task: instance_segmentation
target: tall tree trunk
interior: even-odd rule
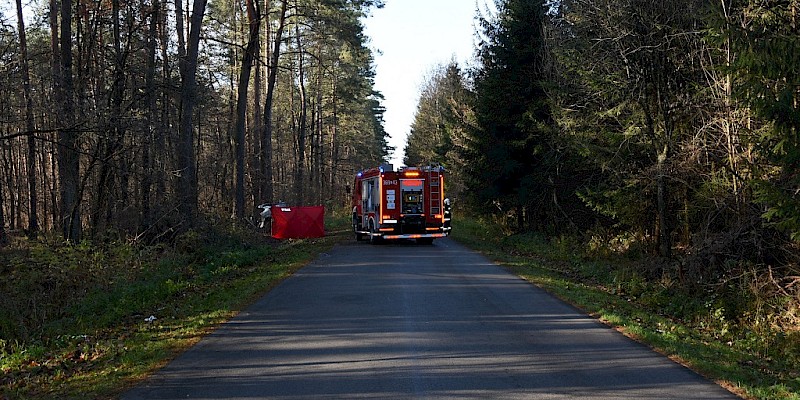
[[[0,246],[5,245],[8,241],[5,226],[4,198],[3,185],[2,179],[0,179]]]
[[[158,32],[158,23],[160,4],[159,0],[154,0],[149,15],[149,22],[146,46],[147,53],[145,78],[146,96],[144,103],[148,113],[152,117],[148,120],[146,138],[142,150],[142,170],[139,227],[143,232],[149,226],[151,217],[150,212],[151,194],[154,176],[153,159],[151,155],[151,149],[154,145],[156,132],[158,128],[154,117],[158,114],[156,95],[155,75],[156,71],[156,44]]]
[[[725,56],[724,98],[724,113],[723,130],[725,135],[728,154],[728,162],[731,169],[731,174],[732,193],[736,202],[737,210],[737,216],[741,216],[741,193],[739,193],[739,173],[737,163],[738,154],[737,137],[738,137],[737,126],[734,115],[732,76],[730,69],[733,62],[733,44],[731,35],[726,35],[724,48]],[[722,9],[725,20],[725,32],[731,32],[731,17],[730,13],[732,5],[732,0],[721,0]]]
[[[60,8],[60,4],[58,0],[50,0],[49,7],[49,17],[51,48],[50,66],[52,77],[52,91],[55,104],[53,109],[58,110],[63,102],[61,90],[61,72],[59,26]],[[54,206],[51,214],[54,227],[62,228],[61,220],[62,216],[60,198],[60,183],[57,179],[53,179],[54,185],[51,192],[51,202]],[[59,176],[60,172],[59,166],[60,158],[56,156],[51,158],[51,173],[53,177]],[[57,144],[60,137],[58,134],[53,142]],[[53,153],[57,155],[59,147],[57,145]],[[59,118],[56,114],[56,122],[59,123]]]
[[[666,178],[666,163],[668,155],[668,145],[664,145],[664,147],[658,155],[657,168],[657,211],[658,235],[658,246],[660,255],[667,258],[671,257],[671,250],[672,246],[671,237],[671,229],[669,220],[668,193]]]
[[[178,166],[181,174],[178,183],[177,191],[179,204],[178,209],[189,224],[193,225],[198,209],[198,195],[196,173],[196,159],[194,151],[194,137],[193,114],[195,106],[197,86],[196,75],[201,26],[206,6],[207,0],[194,0],[191,18],[189,35],[185,55],[178,61],[182,79],[181,94],[181,109],[179,125],[178,152]]]
[[[48,154],[48,160],[47,164],[48,168],[48,173],[43,175],[50,181],[50,185],[47,185],[50,196],[50,204],[52,205],[52,209],[49,213],[45,214],[49,216],[51,229],[55,230],[60,227],[60,219],[59,188],[59,184],[57,179],[58,175],[58,167],[57,146],[52,143],[48,143],[49,148],[47,152]]]
[[[278,72],[278,66],[283,33],[285,25],[288,0],[282,0],[280,12],[278,16],[278,25],[272,46],[270,59],[264,110],[264,130],[261,139],[262,159],[261,164],[263,179],[261,192],[263,201],[270,203],[274,203],[272,156],[273,151],[272,144],[273,129],[272,122],[274,93]]]
[[[337,88],[338,84],[335,67],[337,63],[333,63],[331,74],[333,79],[331,100],[332,104],[333,115],[332,116],[330,146],[330,158],[331,158],[329,174],[329,187],[331,191],[335,190],[335,186],[339,160],[338,127],[338,107]],[[331,192],[330,196],[335,199],[340,197],[340,194]]]
[[[122,107],[125,95],[126,81],[125,73],[126,71],[127,49],[123,50],[120,22],[120,0],[112,0],[113,14],[114,58],[115,62],[114,69],[114,78],[111,96],[112,109],[111,124],[112,141],[105,162],[110,166],[115,154],[123,148],[126,132],[125,120]],[[110,226],[113,220],[113,205],[118,203],[121,198],[124,203],[128,203],[128,186],[127,181],[129,173],[129,158],[121,157],[118,165],[114,166],[110,174],[112,182],[118,181],[119,186],[107,199],[104,211],[106,215],[105,226]]]
[[[184,15],[183,4],[183,0],[175,0],[176,28],[177,37],[178,43],[178,50],[179,63],[186,57],[187,53],[186,47]]]
[[[319,61],[316,86],[316,103],[315,107],[316,113],[313,144],[312,151],[312,171],[315,190],[315,200],[316,204],[322,204],[324,195],[323,162],[324,160],[322,152],[322,141],[324,125],[323,120],[323,114],[324,110],[323,105],[323,92],[324,70],[322,64],[322,44],[319,44],[316,57]]]
[[[235,131],[234,135],[236,167],[235,202],[235,214],[237,219],[242,220],[245,214],[244,205],[245,192],[244,183],[245,153],[245,117],[247,106],[249,84],[252,67],[256,54],[260,28],[260,12],[258,3],[254,0],[247,0],[246,4],[249,28],[249,36],[247,45],[244,52],[238,85],[238,95],[236,109]]]
[[[62,232],[65,239],[74,242],[80,241],[82,232],[79,191],[79,154],[77,150],[77,132],[74,125],[74,111],[73,100],[74,94],[72,66],[72,0],[62,0],[61,9],[60,42],[60,81],[60,114],[58,143],[61,208],[61,220]]]
[[[315,110],[316,115],[315,119],[313,132],[312,163],[312,172],[314,188],[315,192],[314,197],[315,204],[322,204],[324,193],[324,181],[322,177],[323,173],[323,159],[321,151],[322,147],[321,143],[323,134],[323,112],[321,86],[318,86],[318,93],[316,101]]]
[[[174,170],[172,160],[169,155],[173,153],[167,151],[168,147],[172,149],[172,142],[168,135],[172,132],[170,128],[171,111],[173,107],[171,91],[167,90],[162,90],[160,94],[161,100],[158,125],[155,133],[154,160],[158,174],[155,183],[155,191],[156,199],[154,199],[153,204],[162,204],[166,197],[167,177],[166,170]],[[159,25],[159,41],[162,67],[161,70],[161,78],[163,82],[170,82],[171,78],[170,68],[167,67],[169,62],[169,34],[166,7],[166,1],[165,6],[159,7],[159,13],[158,17]]]
[[[649,111],[646,111],[647,128],[654,142],[654,148],[657,157],[656,166],[656,206],[658,231],[657,238],[659,255],[666,258],[671,257],[672,241],[671,235],[672,233],[671,218],[669,206],[669,196],[667,180],[667,165],[670,155],[670,151],[672,131],[671,118],[667,109],[668,105],[663,102],[661,90],[658,90],[656,96],[657,106],[662,115],[664,127],[664,135],[663,142],[658,141],[655,131],[656,127],[655,122]]]
[[[98,235],[108,228],[111,221],[112,211],[112,205],[115,199],[120,198],[120,192],[128,189],[121,185],[118,191],[109,189],[113,183],[116,173],[126,168],[119,165],[112,165],[114,155],[122,145],[125,130],[122,126],[122,105],[124,93],[125,81],[124,69],[125,57],[122,51],[120,21],[120,0],[112,0],[112,23],[114,58],[113,79],[110,102],[111,106],[110,114],[105,129],[106,135],[100,142],[100,170],[98,175],[96,200],[91,217],[91,229],[92,235]]]
[[[36,156],[36,147],[34,139],[35,122],[34,120],[29,70],[26,34],[21,0],[16,0],[20,46],[20,64],[22,77],[23,95],[25,103],[25,122],[27,133],[27,175],[29,195],[29,204],[28,235],[35,236],[39,229],[37,200],[38,196],[35,166]]]
[[[304,53],[300,33],[299,24],[295,24],[296,41],[298,57],[298,78],[299,84],[300,106],[299,123],[297,137],[297,153],[295,169],[295,193],[297,197],[298,206],[305,204],[305,165],[306,153],[305,153],[307,130],[307,114],[308,102],[306,90],[305,80]],[[296,9],[295,13],[299,15]]]
[[[252,194],[251,203],[255,205],[260,203],[263,197],[261,191],[263,185],[260,184],[261,172],[258,161],[261,153],[261,144],[259,138],[264,129],[263,126],[262,89],[262,82],[263,78],[262,73],[261,62],[254,62],[254,92],[253,96],[254,110],[253,125],[251,129],[251,135],[249,139],[252,147],[255,151],[249,155],[249,169],[258,172],[251,174],[250,182],[252,190]],[[261,41],[260,32],[256,45],[255,53],[260,57],[262,48],[268,48],[268,46],[262,46]]]
[[[0,179],[5,178],[3,182],[6,186],[9,194],[9,198],[8,207],[9,207],[8,218],[9,226],[11,230],[16,229],[15,218],[15,205],[17,202],[14,197],[15,190],[14,189],[13,177],[15,176],[13,169],[14,164],[9,161],[9,157],[14,157],[11,150],[10,146],[0,146],[0,160],[4,174]],[[0,142],[0,144],[5,144],[5,142]]]
[[[668,184],[668,164],[672,156],[672,145],[675,128],[671,109],[672,105],[666,96],[668,84],[664,72],[667,68],[661,67],[657,76],[658,88],[656,97],[661,115],[664,132],[664,141],[658,154],[657,163],[658,178],[657,185],[657,204],[659,216],[659,252],[662,257],[671,258],[672,252],[673,212],[670,208],[669,201],[670,196]],[[663,66],[667,64],[666,55],[662,54],[659,58]]]

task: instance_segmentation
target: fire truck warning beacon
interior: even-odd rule
[[[444,167],[438,166],[404,167],[395,171],[392,165],[388,164],[362,171],[356,175],[352,194],[353,216],[353,228],[357,241],[366,237],[373,243],[383,240],[408,239],[416,239],[419,244],[431,244],[434,239],[447,236],[450,231],[450,201],[444,197]]]

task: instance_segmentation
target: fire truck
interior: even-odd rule
[[[450,231],[450,211],[449,200],[444,197],[444,168],[440,166],[402,167],[395,171],[392,165],[387,164],[359,172],[355,178],[352,196],[353,213],[352,218],[353,229],[356,239],[360,241],[367,237],[372,244],[383,240],[414,239],[421,244],[431,244],[434,239],[447,236]]]

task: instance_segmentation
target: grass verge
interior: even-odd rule
[[[319,239],[280,241],[245,231],[211,229],[201,233],[190,232],[180,237],[174,247],[137,248],[126,244],[63,246],[26,242],[0,255],[0,274],[9,278],[0,284],[0,292],[5,292],[0,305],[0,399],[54,398],[65,399],[113,398],[194,344],[217,326],[260,297],[276,284],[340,241],[349,238],[349,218],[326,217],[327,237]]]
[[[584,256],[581,246],[569,240],[550,240],[535,234],[507,235],[491,225],[468,219],[460,219],[454,226],[452,238],[480,252],[511,271],[624,333],[717,382],[742,397],[757,399],[800,399],[800,366],[798,362],[800,341],[799,332],[777,332],[765,327],[741,325],[727,319],[705,294],[681,291],[664,282],[647,282],[629,271],[630,260],[624,258],[597,260]]]

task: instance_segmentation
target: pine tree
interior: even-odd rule
[[[503,210],[515,212],[517,229],[524,229],[526,219],[530,219],[533,204],[544,191],[547,153],[547,139],[551,135],[552,119],[544,86],[547,54],[544,37],[545,7],[543,3],[520,0],[497,0],[496,5],[498,12],[494,19],[484,18],[482,22],[484,40],[478,51],[480,66],[475,75],[476,102],[475,111],[478,129],[474,134],[476,162],[471,165],[469,186],[478,206],[484,209],[494,209],[493,204]]]
[[[756,199],[765,206],[764,218],[770,223],[787,232],[795,240],[800,240],[800,174],[800,89],[800,75],[797,68],[800,63],[800,23],[798,13],[800,6],[797,1],[742,1],[732,5],[738,13],[740,23],[731,25],[731,34],[737,58],[732,64],[732,69],[738,79],[736,95],[747,104],[757,117],[766,122],[753,137],[752,143],[757,151],[763,158],[755,161],[759,175],[754,183]]]
[[[702,3],[694,0],[655,3],[641,0],[601,0],[590,2],[565,0],[561,3],[559,32],[561,40],[555,46],[560,64],[574,80],[572,98],[561,105],[559,122],[575,135],[574,145],[596,168],[598,175],[581,193],[586,203],[602,214],[656,239],[658,251],[663,257],[670,257],[677,223],[677,207],[687,204],[686,189],[678,191],[677,186],[689,183],[687,178],[677,176],[676,169],[681,159],[689,166],[697,156],[689,153],[696,146],[692,139],[702,124],[696,89],[706,79],[697,59],[702,57],[699,31]]]
[[[448,161],[447,156],[453,149],[451,136],[453,130],[458,122],[455,109],[465,101],[466,90],[462,75],[456,62],[452,62],[448,65],[437,67],[430,78],[423,86],[405,150],[404,164],[409,165],[438,164],[446,165]]]
[[[450,198],[458,197],[463,190],[463,178],[462,173],[464,165],[460,147],[464,142],[465,133],[470,129],[471,121],[472,94],[467,88],[466,78],[456,61],[452,61],[448,64],[436,67],[427,81],[423,85],[409,136],[406,143],[404,165],[443,165],[449,173],[447,193]]]

